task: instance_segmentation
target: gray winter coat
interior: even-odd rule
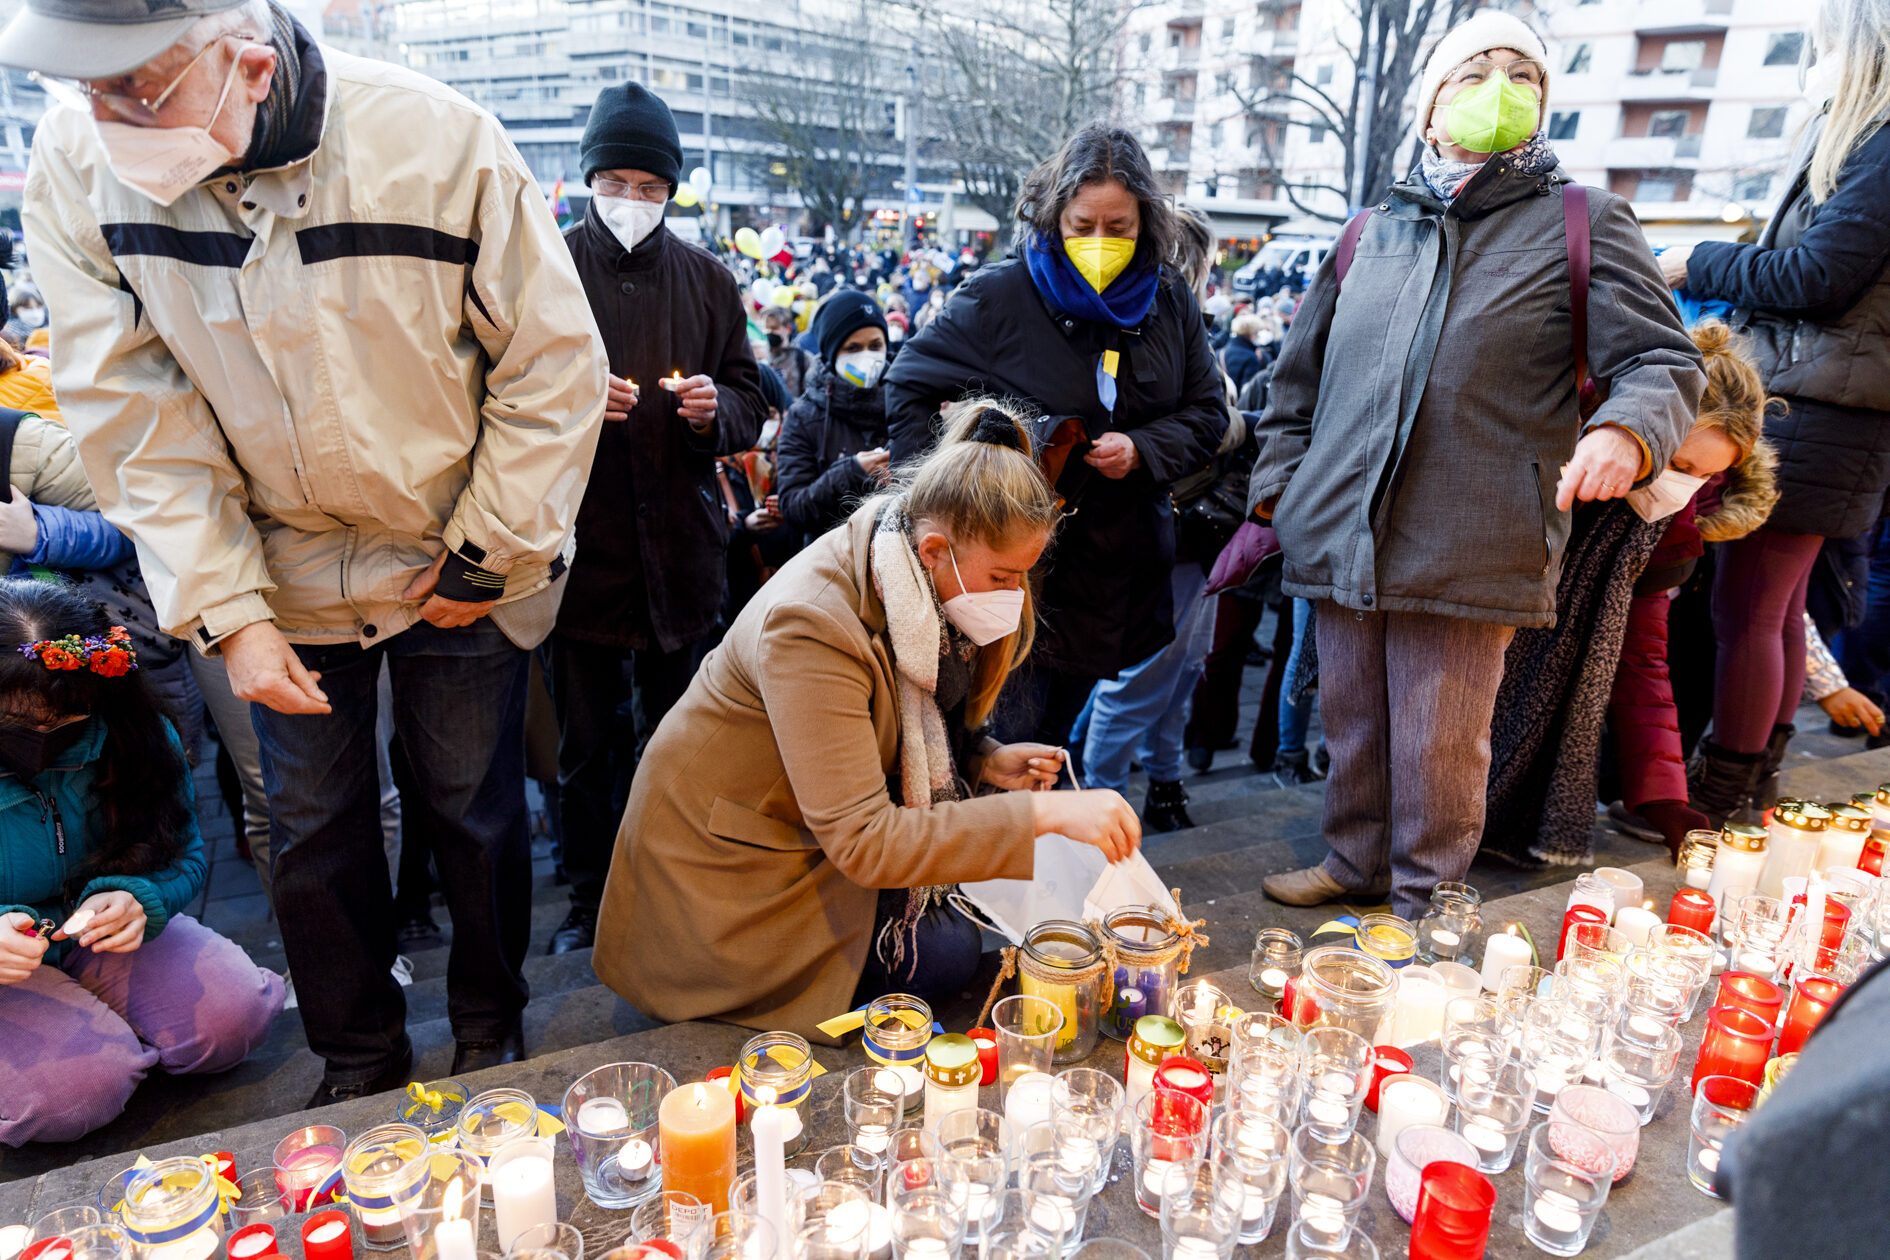
[[[1267,504],[1284,551],[1284,591],[1361,610],[1425,612],[1518,626],[1554,625],[1556,584],[1570,517],[1553,506],[1556,483],[1584,428],[1578,409],[1560,171],[1527,177],[1499,154],[1445,207],[1414,174],[1392,189],[1366,226],[1340,294],[1329,254],[1298,312],[1273,375],[1250,491],[1250,508]],[[1706,378],[1628,203],[1602,190],[1589,190],[1592,254],[1587,360],[1609,397],[1589,423],[1623,426],[1645,444],[1653,470],[1662,469],[1691,424]]]

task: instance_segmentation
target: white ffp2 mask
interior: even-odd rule
[[[165,127],[143,127],[117,121],[95,120],[94,125],[107,152],[109,166],[118,180],[161,206],[167,207],[218,169],[234,161],[234,154],[210,134],[240,70],[240,60],[233,61],[210,119],[201,126]]]
[[[943,610],[947,618],[976,645],[982,647],[1017,631],[1020,625],[1024,603],[1023,589],[1003,589],[981,592],[966,592],[955,558],[955,552],[949,552],[961,593],[943,603]]]
[[[887,355],[882,351],[858,351],[840,355],[835,360],[835,371],[840,378],[861,389],[871,389],[879,382],[887,362]]]
[[[598,207],[604,223],[627,251],[634,249],[660,225],[664,216],[665,204],[637,199],[598,196],[592,203]]]
[[[1688,474],[1670,468],[1664,470],[1645,487],[1630,492],[1626,497],[1629,506],[1646,521],[1654,523],[1665,519],[1682,509],[1705,483],[1706,479]]]

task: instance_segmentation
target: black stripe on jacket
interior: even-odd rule
[[[406,256],[460,265],[471,265],[478,257],[478,245],[474,241],[422,226],[404,224],[350,221],[300,229],[295,233],[302,262],[308,265],[349,257],[382,256]]]
[[[106,223],[99,226],[111,255],[115,257],[142,255],[167,257],[203,266],[241,267],[248,256],[252,237],[234,233],[187,231],[167,225],[143,223]]]

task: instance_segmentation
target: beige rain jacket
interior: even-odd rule
[[[133,538],[162,626],[207,648],[244,625],[272,617],[296,643],[380,642],[418,619],[401,591],[445,547],[506,581],[494,621],[520,646],[534,646],[551,628],[605,402],[606,370],[591,312],[544,196],[495,118],[444,86],[405,69],[320,48],[303,36],[304,82],[324,97],[308,114],[312,153],[277,169],[216,177],[163,208],[116,180],[90,119],[69,107],[49,111],[36,133],[23,214],[33,270],[54,314],[54,387],[105,515]]]

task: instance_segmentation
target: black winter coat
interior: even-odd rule
[[[802,397],[794,403],[783,423],[777,443],[776,486],[781,512],[789,526],[809,541],[844,521],[858,502],[878,489],[877,482],[859,467],[855,454],[885,445],[888,439],[884,385],[864,391],[837,377],[825,364],[817,361]]]
[[[1220,376],[1195,299],[1185,284],[1165,272],[1154,304],[1142,324],[1122,334],[1117,405],[1112,419],[1097,397],[1096,364],[1113,330],[1056,311],[1039,293],[1022,259],[1012,259],[982,268],[958,288],[943,311],[907,342],[887,373],[887,407],[894,467],[920,456],[935,443],[939,404],[973,394],[1016,397],[1052,416],[1079,416],[1091,440],[1118,429],[1133,440],[1141,463],[1124,479],[1103,478],[1073,453],[1057,485],[1067,502],[1064,520],[1041,568],[1038,589],[1041,627],[1032,659],[1041,669],[1106,678],[1150,656],[1172,640],[1174,537],[1170,484],[1207,466],[1230,423]]]
[[[1243,337],[1230,337],[1223,351],[1225,369],[1237,392],[1263,367],[1255,344]]]
[[[1834,194],[1820,206],[1812,204],[1807,179],[1809,156],[1819,130],[1814,123],[1801,143],[1796,176],[1757,246],[1714,242],[1697,245],[1689,260],[1686,287],[1692,296],[1730,301],[1740,308],[1732,322],[1746,326],[1769,389],[1785,398],[1789,410],[1768,415],[1764,430],[1777,451],[1779,500],[1764,528],[1784,533],[1851,538],[1876,522],[1890,484],[1890,127],[1878,130],[1841,168]]]
[[[629,253],[594,216],[563,232],[598,323],[611,374],[638,383],[640,402],[624,421],[604,423],[588,488],[576,522],[577,551],[554,633],[586,642],[624,648],[676,651],[714,628],[722,605],[729,526],[715,474],[716,457],[753,447],[766,412],[736,280],[714,257],[660,229]],[[718,386],[717,418],[700,434],[678,414],[675,396],[657,383],[674,372],[709,375]]]

